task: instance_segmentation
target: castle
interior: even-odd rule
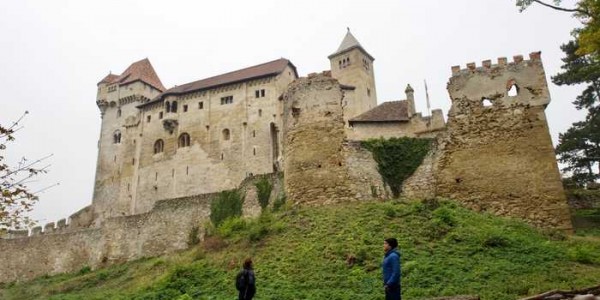
[[[282,171],[282,150],[283,102],[281,97],[290,83],[299,78],[295,67],[288,59],[282,59],[165,89],[148,59],[135,62],[120,75],[109,74],[98,83],[97,102],[102,118],[97,167],[92,207],[94,221],[98,223],[109,217],[138,214],[149,211],[157,200],[209,193],[235,188],[248,176]],[[412,87],[408,86],[406,92],[407,100],[386,102],[378,106],[373,66],[374,59],[348,31],[337,51],[329,56],[331,67],[327,74],[341,83],[344,89],[343,118],[349,139],[358,140],[382,136],[417,136],[443,129],[444,121],[441,110],[435,110],[431,118],[416,113]]]
[[[264,174],[275,184],[271,198],[282,192],[295,204],[324,205],[335,202],[362,201],[385,197],[386,188],[370,152],[362,147],[360,141],[380,137],[426,137],[435,139],[434,146],[414,174],[403,183],[402,194],[410,198],[448,197],[474,209],[523,219],[536,226],[570,231],[572,227],[544,111],[550,100],[540,52],[531,53],[527,60],[518,54],[511,62],[500,57],[495,65],[488,59],[478,67],[475,63],[452,67],[448,88],[452,106],[445,122],[441,110],[433,110],[429,117],[416,112],[414,92],[408,84],[405,100],[377,103],[373,63],[374,59],[348,30],[339,48],[329,56],[331,70],[299,78],[294,65],[288,59],[281,59],[166,89],[147,59],[133,63],[120,75],[109,74],[98,83],[97,103],[102,119],[94,193],[91,205],[64,219],[28,230],[10,230],[0,241],[0,282],[30,279],[37,276],[77,270],[84,266],[96,267],[186,249],[189,232],[197,232],[210,217],[210,201],[218,191],[240,188],[245,196],[243,212],[246,217],[260,214],[255,183],[259,174]],[[275,174],[283,172],[283,180]]]

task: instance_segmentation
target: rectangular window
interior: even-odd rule
[[[147,117],[147,122],[150,122],[151,121],[151,117],[149,114]]]
[[[188,110],[188,105],[183,105],[183,112],[187,112]]]
[[[203,102],[199,102],[198,105],[198,107],[199,109],[203,109]]]
[[[260,89],[262,90],[255,90],[255,98],[258,98],[265,97],[265,89]]]
[[[230,104],[234,103],[233,102],[233,96],[224,96],[226,97],[221,97],[221,105]]]
[[[161,112],[163,111],[159,112],[159,119],[162,119],[163,117],[163,112]]]

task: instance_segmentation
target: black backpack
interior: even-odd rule
[[[237,274],[236,279],[235,286],[236,284],[236,289],[239,291],[245,290],[248,284],[248,278],[247,273],[244,269]]]

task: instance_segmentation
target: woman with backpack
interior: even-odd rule
[[[255,275],[253,269],[253,263],[251,258],[246,258],[243,264],[243,269],[237,274],[236,279],[236,288],[239,292],[238,297],[239,300],[251,300],[254,296],[256,292]]]

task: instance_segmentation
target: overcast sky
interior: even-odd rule
[[[8,159],[13,162],[22,156],[32,159],[51,154],[51,171],[32,184],[33,190],[59,182],[61,184],[39,195],[41,199],[32,216],[43,224],[64,217],[91,203],[101,120],[95,101],[96,85],[109,71],[119,75],[132,62],[148,57],[165,86],[169,87],[284,57],[295,63],[301,76],[330,68],[327,56],[337,49],[348,27],[363,46],[376,59],[374,64],[378,101],[404,99],[404,87],[409,83],[414,87],[418,111],[426,110],[423,80],[427,80],[432,107],[441,108],[447,113],[450,103],[445,87],[450,74],[450,67],[500,57],[541,51],[548,78],[560,70],[562,53],[558,46],[570,39],[570,31],[580,24],[568,14],[535,6],[521,14],[512,0],[329,1],[325,0],[279,1],[258,0],[250,1],[91,1],[3,0],[0,4],[0,123],[6,125],[17,118],[27,109],[30,113],[23,122],[24,129],[18,132],[16,142],[9,145]],[[570,124],[583,118],[584,113],[576,111],[571,102],[580,91],[580,87],[557,87],[549,82],[552,100],[546,111],[554,142]],[[562,1],[569,6],[574,1]]]

